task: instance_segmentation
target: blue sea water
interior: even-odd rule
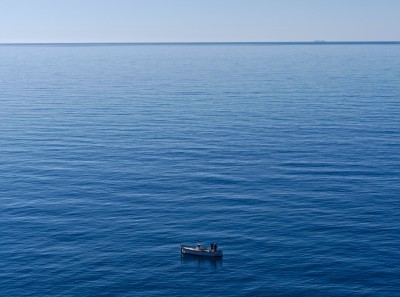
[[[0,46],[0,296],[400,296],[400,45],[260,45],[254,44],[178,45],[41,45]],[[216,241],[224,252],[224,259],[216,261],[198,258],[180,258],[179,243],[193,244],[199,239],[206,245]]]

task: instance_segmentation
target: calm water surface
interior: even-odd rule
[[[400,45],[204,45],[0,46],[0,296],[356,296],[398,296],[400,289]],[[225,254],[222,261],[179,257],[179,243],[193,244],[198,238],[205,244],[216,241]]]

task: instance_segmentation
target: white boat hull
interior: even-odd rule
[[[198,256],[217,257],[223,257],[222,250],[213,251],[209,249],[202,248],[200,249],[195,247],[189,246],[181,245],[181,254],[193,255]]]

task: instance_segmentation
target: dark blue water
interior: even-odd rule
[[[382,296],[399,296],[400,285],[400,45],[243,45],[228,45],[0,46],[0,296]],[[222,261],[179,257],[179,243],[194,244],[198,238],[205,244],[216,241],[225,254]]]

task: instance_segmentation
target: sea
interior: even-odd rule
[[[337,296],[400,296],[400,44],[371,43],[367,44],[277,44],[251,43],[211,44],[46,44],[0,45],[0,296]],[[180,244],[195,245],[197,241],[206,246],[215,241],[224,254],[222,259],[180,256]]]

